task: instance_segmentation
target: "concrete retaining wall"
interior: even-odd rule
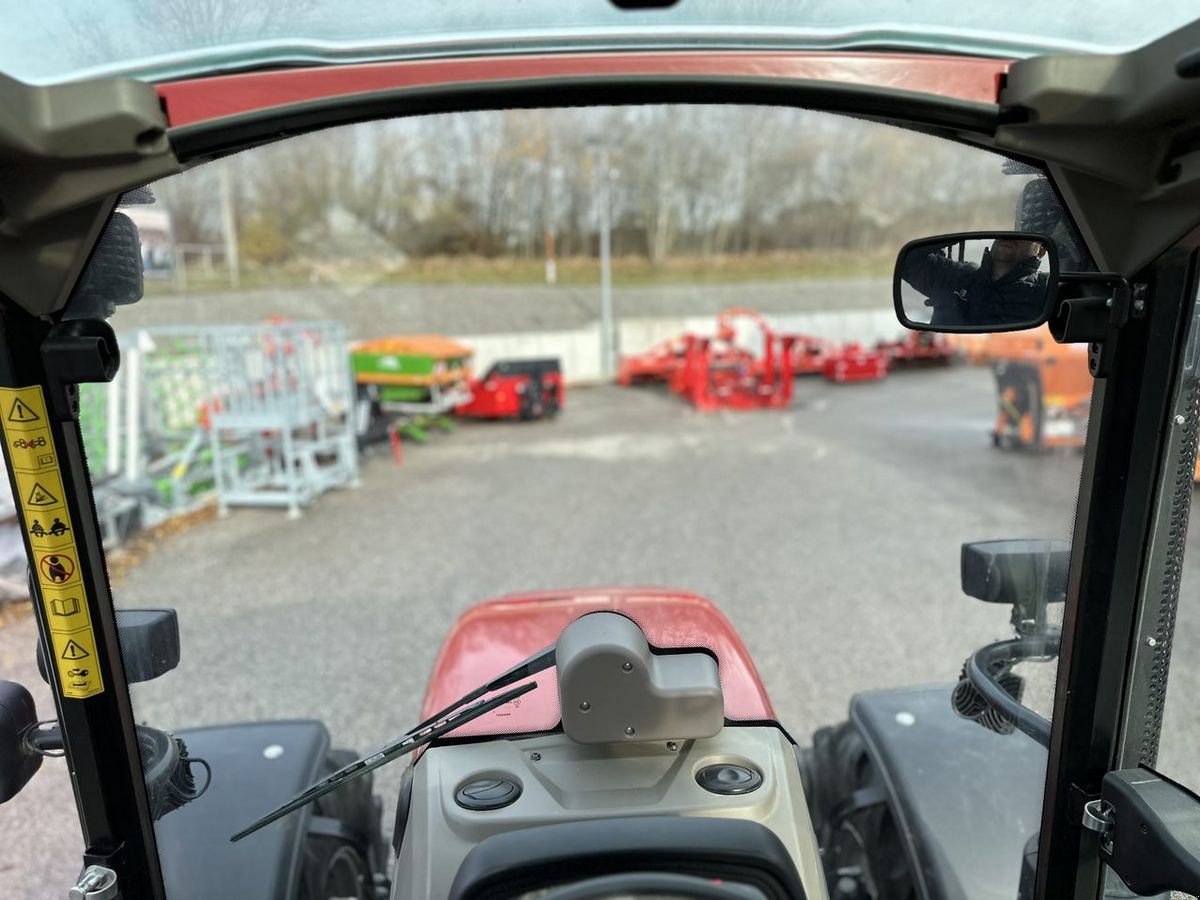
[[[560,358],[566,379],[573,384],[598,381],[601,377],[600,348],[600,334],[598,325],[586,328],[560,331],[475,335],[456,335],[455,339],[474,349],[472,365],[475,372],[481,374],[496,360],[547,357]]]

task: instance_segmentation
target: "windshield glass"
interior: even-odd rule
[[[892,310],[892,269],[899,248],[916,237],[963,230],[1035,230],[1056,240],[1063,268],[1087,267],[1087,254],[1041,170],[935,137],[827,113],[758,106],[646,106],[476,112],[360,124],[266,145],[162,181],[120,208],[141,230],[146,297],[114,310],[123,363],[114,383],[82,386],[80,419],[118,609],[172,608],[179,619],[179,665],[130,687],[136,721],[179,737],[199,765],[175,794],[154,792],[164,879],[181,898],[201,865],[216,896],[256,896],[245,885],[299,833],[319,872],[340,840],[406,898],[435,857],[449,870],[499,822],[539,824],[593,808],[721,814],[697,778],[706,761],[746,760],[768,776],[759,791],[720,800],[781,830],[799,866],[813,840],[839,868],[857,858],[837,807],[884,770],[864,755],[860,727],[886,743],[936,841],[926,849],[966,867],[937,876],[1015,897],[1025,845],[1038,829],[1046,756],[1036,732],[985,699],[963,674],[969,658],[1014,702],[1049,716],[1065,568],[1091,390],[1084,348],[1057,346],[1041,330],[969,339],[904,331]],[[620,723],[620,752],[594,746],[569,766],[561,668],[536,675],[539,687],[460,729],[475,740],[404,757],[231,845],[230,836],[553,641],[578,614],[596,609],[626,612],[657,648],[710,651],[717,660],[725,726],[717,736],[682,734],[639,745],[640,724]],[[925,878],[896,856],[898,824],[875,809],[849,824],[870,829],[872,878]],[[45,865],[69,863],[73,824],[39,820],[27,895],[45,896]],[[649,769],[605,769],[609,763],[692,753],[679,792],[646,788]],[[29,617],[0,630],[21,681],[38,687]],[[127,295],[110,287],[71,302],[102,316]],[[524,792],[509,809],[470,811],[513,794],[475,781],[509,778]],[[709,670],[696,660],[682,682],[702,698]],[[596,694],[568,705],[596,719]],[[454,749],[480,755],[433,768]],[[43,775],[16,802],[36,804]],[[797,760],[776,719],[803,748]]]
[[[697,46],[817,48],[867,47],[930,50],[1020,58],[1053,50],[1116,52],[1134,48],[1194,20],[1195,4],[1185,0],[1133,5],[1129,0],[1071,0],[1065,3],[1026,2],[1002,4],[896,0],[835,0],[801,3],[785,0],[688,0],[665,10],[624,12],[605,0],[565,3],[555,0],[494,3],[458,0],[419,3],[363,0],[349,13],[344,3],[319,0],[71,0],[45,8],[27,4],[10,4],[4,15],[6,50],[2,71],[27,81],[64,81],[86,72],[121,71],[156,80],[216,69],[318,61],[359,61],[417,55],[537,49]]]

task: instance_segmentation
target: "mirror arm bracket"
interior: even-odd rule
[[[114,331],[106,321],[97,319],[72,319],[62,321],[53,327],[45,337],[41,350],[51,388],[51,400],[57,416],[64,421],[78,420],[79,410],[78,383],[110,383],[118,371],[120,360],[119,349]]]
[[[1047,325],[1057,343],[1088,343],[1088,366],[1094,378],[1108,377],[1112,365],[1112,337],[1132,319],[1141,319],[1146,313],[1146,284],[1132,284],[1123,276],[1110,273],[1070,273],[1059,276],[1059,303]],[[1095,286],[1111,288],[1096,293]]]

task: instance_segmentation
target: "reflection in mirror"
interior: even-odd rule
[[[1034,327],[1046,320],[1056,272],[1055,256],[1050,242],[1031,234],[1002,233],[977,235],[948,235],[912,243],[905,248],[897,264],[896,292],[897,310],[906,326],[939,331],[998,331]]]

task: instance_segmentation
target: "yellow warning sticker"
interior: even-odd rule
[[[51,632],[51,642],[64,696],[80,698],[90,696],[104,691],[95,657],[95,644],[92,629],[88,627],[74,632]]]
[[[43,427],[46,422],[45,408],[40,387],[16,389],[8,395],[4,403],[6,428],[25,429],[31,427]]]
[[[104,691],[104,686],[96,661],[96,644],[80,570],[73,525],[65,503],[65,492],[42,389],[38,386],[23,388],[0,388],[0,425],[17,492],[16,500],[21,509],[46,618],[49,625],[62,696],[81,700]]]
[[[72,632],[91,627],[86,602],[80,587],[76,586],[70,587],[42,587],[43,602],[46,610],[51,632]]]
[[[57,460],[52,450],[52,440],[48,428],[42,427],[33,432],[17,432],[8,441],[10,454],[15,469],[28,472],[38,472],[46,470],[56,470]]]
[[[36,553],[35,557],[38,571],[42,585],[65,586],[74,584],[79,577],[74,549],[62,550],[47,553]]]
[[[26,513],[40,514],[45,510],[55,507],[63,507],[63,491],[60,477],[57,471],[33,472],[15,471],[18,491],[18,499]]]
[[[33,515],[27,524],[31,542],[35,550],[45,550],[64,549],[73,545],[72,529],[65,522],[65,510],[53,510],[43,515]]]

